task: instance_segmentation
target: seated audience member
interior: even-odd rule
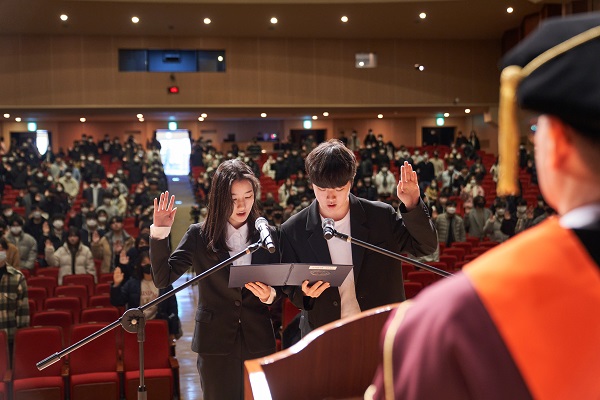
[[[64,188],[65,193],[72,199],[76,198],[78,196],[80,188],[80,183],[73,176],[73,172],[71,168],[69,168],[65,171],[65,175],[58,179],[58,181]]]
[[[38,244],[38,249],[40,254],[44,253],[43,247],[45,244],[46,240],[50,240],[53,244],[56,250],[57,249],[64,244],[67,238],[67,229],[65,229],[65,216],[61,214],[55,214],[50,220],[50,224],[42,224],[43,234],[42,242]]]
[[[510,212],[508,212],[506,208],[506,204],[502,204],[497,206],[494,214],[491,215],[486,222],[483,230],[488,240],[499,242],[503,242],[508,239],[509,236],[502,231],[502,226],[505,220],[510,217]]]
[[[439,242],[444,243],[448,246],[455,242],[464,242],[466,239],[466,233],[463,219],[460,216],[456,215],[456,202],[449,200],[446,204],[445,212],[438,215],[435,221]]]
[[[532,208],[528,208],[527,201],[523,199],[518,199],[515,214],[509,213],[502,223],[501,231],[509,237],[511,237],[533,226],[534,217]]]
[[[99,206],[103,205],[103,201],[105,192],[105,190],[102,186],[98,177],[93,177],[90,186],[83,190],[83,197],[86,201],[88,203],[97,209]]]
[[[96,210],[97,213],[101,211],[105,211],[109,219],[115,216],[119,215],[118,210],[118,208],[114,205],[113,201],[113,197],[111,192],[106,192],[104,195],[103,200],[103,204],[99,206]]]
[[[24,232],[23,228],[24,224],[24,221],[22,217],[18,215],[13,215],[9,226],[9,230],[5,236],[8,242],[12,243],[17,247],[20,258],[20,268],[23,269],[33,270],[34,268],[38,252],[37,243],[35,239],[30,235]]]
[[[62,284],[63,276],[73,274],[89,274],[93,275],[95,280],[97,279],[93,258],[90,248],[81,243],[80,237],[81,233],[79,229],[75,227],[71,227],[68,231],[67,241],[55,251],[51,241],[47,240],[45,244],[45,259],[49,267],[55,266],[59,267],[58,283]]]
[[[481,196],[477,196],[473,201],[474,208],[467,212],[465,208],[465,228],[469,236],[475,237],[481,240],[484,240],[486,236],[484,230],[486,223],[493,215],[491,211],[485,207],[486,199]]]
[[[99,233],[102,232],[107,232],[109,229],[109,223],[108,225],[109,218],[107,212],[104,210],[98,210],[96,211],[97,219],[97,229]],[[99,236],[103,236],[102,234]]]
[[[155,285],[152,278],[151,265],[149,254],[145,252],[141,254],[130,279],[124,282],[124,274],[118,266],[113,270],[113,282],[111,286],[110,296],[111,302],[114,306],[126,306],[128,309],[143,306],[163,294],[173,289],[172,284],[162,289],[158,289]],[[181,330],[176,296],[171,296],[170,298],[143,311],[146,319],[162,319],[168,322],[170,338],[172,339],[181,337]]]
[[[377,174],[375,175],[374,180],[378,195],[384,198],[390,197],[396,188],[396,179],[394,175],[389,170],[388,166],[383,166]]]
[[[17,269],[20,269],[20,257],[18,248],[12,243],[7,241],[5,246],[6,254],[6,260],[7,264]],[[0,219],[0,238],[6,239],[5,236],[7,230],[7,226],[5,222]]]
[[[117,216],[110,218],[109,229],[102,238],[97,231],[92,236],[91,249],[95,259],[102,260],[101,272],[104,273],[112,272],[114,268],[121,251],[127,252],[134,244],[134,238],[123,229],[123,218]]]
[[[6,305],[3,308],[1,321],[3,330],[7,333],[9,355],[12,351],[14,335],[17,329],[29,326],[30,318],[27,285],[25,277],[21,272],[9,264],[7,260],[8,243],[6,238],[0,237],[0,281],[3,283],[0,286],[0,295]]]

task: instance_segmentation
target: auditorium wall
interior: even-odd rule
[[[441,110],[453,105],[456,98],[465,106],[497,106],[499,73],[497,66],[501,46],[497,41],[476,40],[471,41],[415,40],[390,39],[386,40],[197,38],[87,36],[16,36],[0,36],[0,109],[45,109],[130,108],[133,116],[137,108],[195,108],[203,110],[213,107],[363,107],[399,107],[439,106]],[[122,48],[226,49],[227,73],[175,73],[180,95],[168,95],[166,88],[171,84],[170,73],[127,73],[118,71],[118,52]],[[357,129],[361,138],[369,127],[396,143],[419,145],[421,126],[434,126],[429,120],[421,118],[395,118],[387,116],[383,119],[321,119],[313,122],[313,129],[327,129],[328,137],[337,137],[339,131]],[[143,142],[158,128],[166,128],[166,123],[146,122],[91,122],[87,123],[38,121],[38,129],[48,129],[55,133],[55,147],[66,147],[84,132],[98,138],[106,133],[125,136],[131,131]],[[212,121],[180,121],[179,128],[191,129],[193,138],[205,131],[219,144],[232,132],[238,141],[247,141],[258,132],[281,131],[284,138],[291,129],[301,129],[303,120]],[[475,122],[478,117],[455,117],[447,123],[465,132],[475,129],[496,131],[493,125]],[[356,69],[353,55],[358,52],[373,52],[377,54],[377,69]],[[24,124],[3,122],[0,126],[4,138],[12,129],[24,130]],[[414,67],[415,62],[426,66],[425,72],[417,72]]]

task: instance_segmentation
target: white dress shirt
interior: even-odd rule
[[[338,289],[340,294],[341,302],[341,318],[343,318],[357,314],[361,312],[361,310],[356,297],[354,276],[353,269],[351,269],[345,280]],[[353,265],[351,243],[337,238],[333,238],[327,242],[331,259],[333,264]],[[351,236],[350,211],[340,220],[335,222],[334,229],[339,232]]]

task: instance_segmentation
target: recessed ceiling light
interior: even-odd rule
[[[202,113],[201,116],[203,118],[207,118],[207,114],[206,113]]]
[[[137,16],[133,16],[131,19],[131,21],[135,24],[139,23],[140,19]]]
[[[69,17],[67,16],[69,15],[63,14],[61,16],[60,14],[60,19],[64,22],[68,20]]]
[[[276,17],[272,17],[270,20],[271,24],[276,24],[278,23],[278,19]]]
[[[16,117],[15,120],[17,122],[21,122],[22,119],[20,117]]]
[[[419,64],[415,64],[415,69],[421,72],[424,71],[425,68],[424,65]]]
[[[511,12],[512,14],[514,10],[513,7],[508,7],[506,11],[506,12],[510,14]]]
[[[142,116],[140,119],[139,117],[139,122],[144,122],[145,120]]]
[[[259,115],[263,118],[267,117],[267,114],[266,113],[262,113]]]
[[[85,117],[81,117],[80,120],[80,122],[83,122],[81,123],[86,122],[86,118]]]
[[[312,118],[313,120],[317,120],[318,118],[318,116],[317,115],[313,115]]]
[[[447,117],[446,118],[450,116],[450,115],[451,114],[447,113],[442,114],[445,116],[443,117]]]
[[[383,114],[378,114],[377,118],[382,119],[383,118]]]
[[[329,116],[329,113],[327,112],[323,112],[323,116],[325,117]]]
[[[348,22],[348,17],[346,16],[342,16],[341,19],[341,21],[345,23]]]
[[[426,19],[427,15],[425,12],[421,12],[419,15],[419,18],[422,19]]]
[[[207,25],[210,24],[212,22],[210,18],[204,18],[203,22],[205,22],[203,23]]]
[[[471,112],[471,109],[467,108],[466,110],[465,108],[465,113],[468,114]]]
[[[142,118],[143,118],[143,114],[140,113],[135,116],[139,119]]]
[[[198,121],[202,122],[203,120],[204,122],[204,116],[203,118],[202,116],[198,118]]]
[[[217,59],[219,62],[223,62],[224,59],[223,56],[218,56]]]
[[[4,116],[4,118],[10,118],[10,114],[6,113],[2,116]]]

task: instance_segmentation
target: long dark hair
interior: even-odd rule
[[[255,221],[259,216],[259,211],[256,197],[259,189],[259,182],[250,168],[243,161],[235,160],[228,160],[219,165],[212,179],[208,202],[208,215],[203,227],[203,232],[207,242],[207,250],[214,253],[225,250],[231,250],[226,243],[226,236],[228,220],[233,211],[233,202],[231,193],[231,189],[234,182],[244,180],[248,180],[252,185],[254,196],[254,202],[247,219],[247,222],[251,228],[248,231],[249,236],[252,231]]]

